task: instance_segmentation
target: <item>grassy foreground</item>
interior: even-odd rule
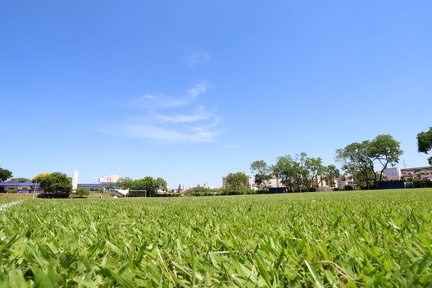
[[[0,205],[17,201],[26,199],[30,198],[27,196],[23,196],[15,194],[7,194],[1,193],[0,196]]]
[[[403,190],[360,192],[339,192],[192,198],[65,199],[61,200],[29,199],[0,213],[0,287],[58,287],[62,286],[93,287],[237,287],[432,287],[432,189]]]

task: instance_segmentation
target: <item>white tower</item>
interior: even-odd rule
[[[73,172],[72,182],[72,186],[74,191],[77,189],[78,181],[78,172],[79,171],[75,170]]]

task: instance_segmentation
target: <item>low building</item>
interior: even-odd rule
[[[423,166],[425,167],[420,167],[406,168],[400,169],[401,171],[401,179],[409,181],[418,180],[432,180],[432,166]]]
[[[7,192],[8,188],[12,190],[16,193],[38,193],[42,192],[40,188],[40,184],[39,183],[25,182],[0,182],[0,190]]]

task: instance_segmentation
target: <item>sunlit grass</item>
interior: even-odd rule
[[[65,286],[99,287],[103,286],[142,287],[162,286],[181,287],[201,286],[222,287],[296,287],[349,287],[370,286],[408,287],[432,285],[432,200],[432,189],[387,191],[307,193],[294,194],[211,197],[96,199],[75,199],[59,200],[29,199],[0,213],[0,280],[5,285],[16,283],[26,286],[54,287]]]
[[[0,205],[6,203],[14,202],[17,201],[25,199],[26,199],[30,198],[25,196],[14,194],[10,194],[0,193]]]

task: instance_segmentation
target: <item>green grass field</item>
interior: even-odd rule
[[[72,199],[60,200],[28,199],[0,213],[0,287],[7,287],[157,287],[412,287],[432,287],[432,189],[407,189],[403,190],[340,192],[213,197],[95,199]]]
[[[28,199],[28,196],[22,196],[18,194],[0,194],[0,205],[12,202],[19,201],[19,200]]]

